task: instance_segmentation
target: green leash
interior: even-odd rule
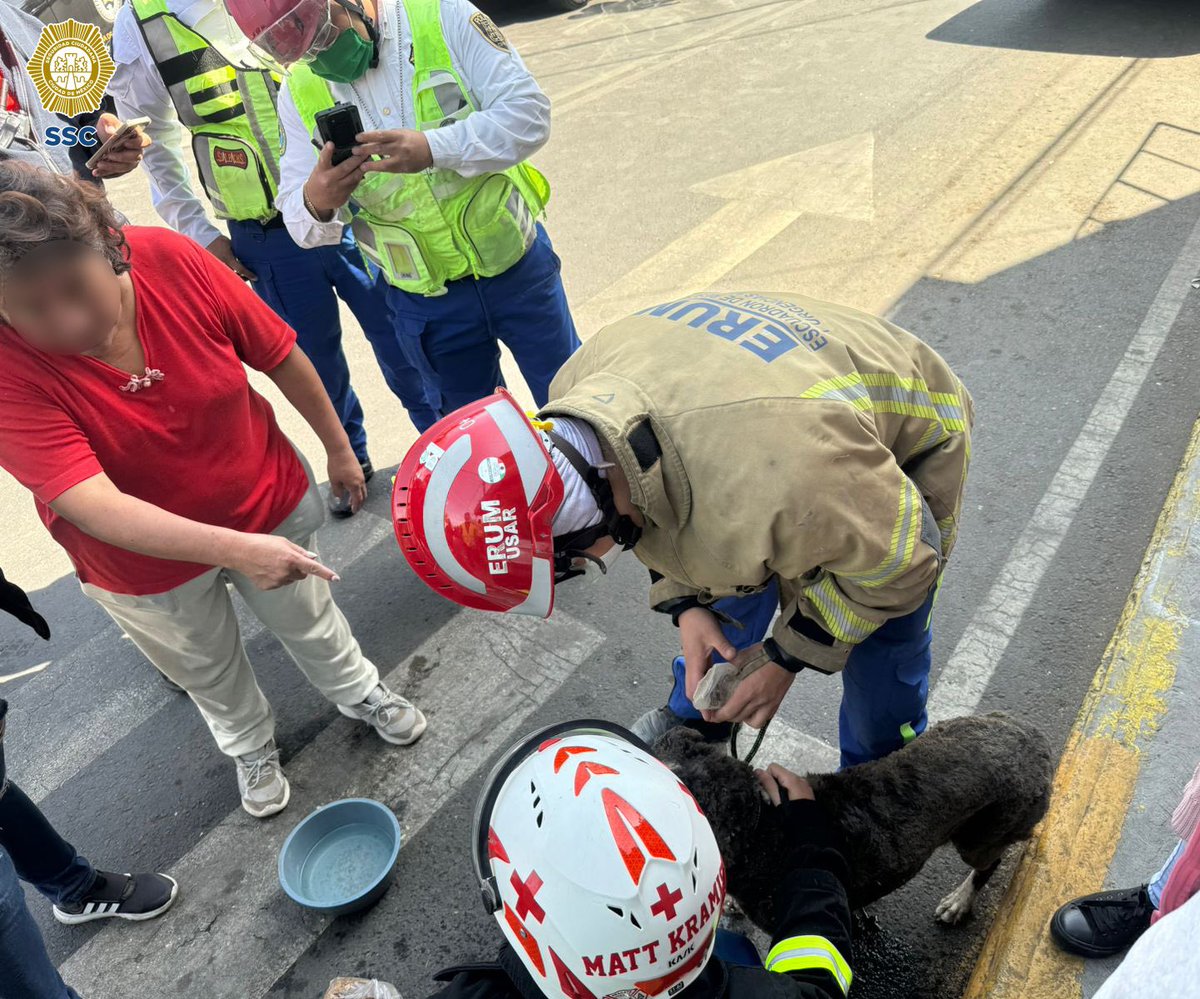
[[[761,747],[770,723],[770,721],[759,730],[755,740],[743,762],[749,765],[754,759]],[[742,723],[734,723],[730,737],[730,748],[731,756],[735,759],[741,759],[738,752],[738,738],[743,727]]]

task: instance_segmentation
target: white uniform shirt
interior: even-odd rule
[[[173,102],[148,49],[130,3],[121,8],[114,25],[112,48],[117,68],[109,88],[122,119],[146,115],[152,122],[144,129],[154,142],[143,153],[143,164],[150,177],[152,201],[157,212],[170,227],[207,247],[221,232],[209,218],[207,202],[193,189],[185,157],[191,157],[190,134],[181,126]],[[252,68],[272,68],[252,48],[219,0],[167,0],[167,7],[184,24],[203,36],[232,64]]]
[[[511,45],[495,45],[471,19],[480,13],[469,0],[441,0],[442,25],[453,65],[479,110],[453,125],[426,131],[435,167],[449,169],[468,177],[506,169],[531,157],[547,142],[550,128],[550,103]],[[357,105],[365,131],[416,127],[412,96],[411,36],[402,0],[377,0],[380,64],[352,84],[330,84],[335,99]],[[314,219],[303,204],[303,188],[317,162],[318,153],[285,85],[280,97],[279,113],[285,140],[277,205],[294,240],[303,247],[337,243],[350,216],[346,209],[327,224]]]

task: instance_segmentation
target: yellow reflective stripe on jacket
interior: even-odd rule
[[[941,536],[943,551],[945,551],[952,547],[956,534],[956,519],[954,515],[950,515],[936,522]]]
[[[820,611],[827,629],[837,640],[851,644],[858,644],[874,633],[880,625],[864,618],[853,611],[839,590],[833,577],[827,574],[816,583],[806,588],[804,592],[816,609]]]
[[[902,466],[906,465],[911,459],[930,450],[949,439],[950,435],[940,421],[930,423],[929,427],[925,430],[921,437],[901,462]]]
[[[916,542],[921,535],[924,511],[918,490],[911,480],[905,478],[899,502],[899,511],[893,530],[887,555],[875,569],[862,572],[839,572],[838,575],[863,588],[878,588],[886,585],[904,573],[911,564]]]
[[[962,402],[957,394],[940,392],[931,393],[925,381],[919,378],[905,378],[889,372],[857,372],[820,381],[801,394],[801,398],[826,399],[838,399],[847,402],[861,410],[892,413],[937,421],[948,431],[965,431],[966,423]]]
[[[774,946],[766,959],[765,966],[768,971],[779,973],[817,969],[826,970],[836,979],[844,995],[848,993],[853,980],[851,968],[839,951],[827,938],[813,935],[792,937],[781,941]]]

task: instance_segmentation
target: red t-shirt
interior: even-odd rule
[[[136,325],[148,366],[163,372],[164,378],[136,392],[120,391],[131,375],[92,357],[49,355],[25,343],[12,328],[0,322],[0,464],[33,493],[44,524],[72,558],[80,580],[113,592],[136,595],[162,593],[200,575],[212,566],[153,558],[115,547],[88,536],[47,506],[69,488],[104,471],[121,491],[189,519],[247,532],[271,532],[291,513],[308,489],[307,476],[290,443],[278,426],[271,405],[249,385],[244,365],[266,372],[283,361],[295,345],[295,334],[224,265],[192,241],[163,228],[126,227],[136,304]]]

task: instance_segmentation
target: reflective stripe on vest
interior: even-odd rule
[[[467,276],[490,277],[505,272],[522,258],[536,239],[536,223],[551,193],[546,179],[530,164],[523,163],[502,172],[467,178],[451,170],[432,168],[415,175],[369,173],[354,191],[353,201],[359,210],[352,225],[364,254],[381,268],[390,283],[406,291],[427,295],[442,294],[446,282]],[[412,36],[413,96],[417,129],[428,130],[458,123],[477,110],[469,91],[455,69],[442,30],[440,0],[403,0]],[[303,65],[291,69],[287,84],[295,105],[310,134],[316,135],[315,116],[334,102],[327,85]]]
[[[815,935],[794,937],[782,940],[773,947],[764,964],[769,972],[783,973],[819,969],[829,972],[837,982],[843,995],[847,994],[853,981],[853,975],[849,965],[838,950],[827,938]]]
[[[164,0],[133,0],[133,10],[154,63],[167,89],[182,125],[193,134],[193,150],[207,195],[220,218],[267,221],[276,214],[273,203],[279,182],[280,133],[276,108],[280,77],[267,70],[232,65],[211,43],[172,14]]]

